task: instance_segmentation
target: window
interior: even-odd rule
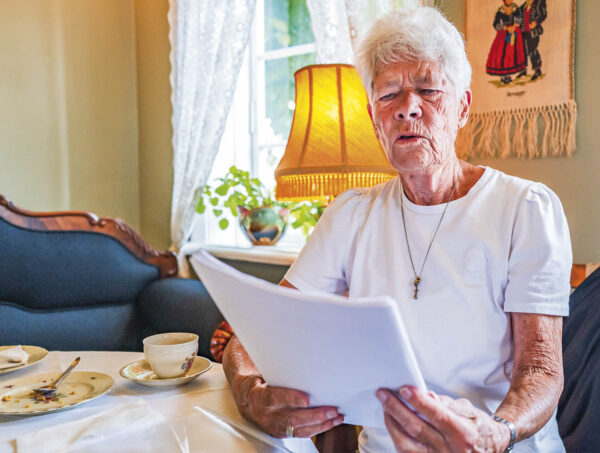
[[[238,79],[233,103],[214,165],[208,182],[225,174],[232,164],[247,170],[259,178],[271,191],[275,188],[274,171],[284,152],[292,122],[295,96],[294,77],[295,70],[316,62],[314,38],[310,24],[310,16],[304,0],[257,0],[255,15],[248,47]],[[219,229],[217,220],[210,214],[198,216],[192,240],[214,245],[249,247],[248,242],[229,213],[230,226],[224,231]],[[284,249],[299,249],[305,241],[300,232],[289,227],[277,246]]]

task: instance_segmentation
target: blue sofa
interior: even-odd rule
[[[195,332],[199,335],[199,354],[210,358],[210,337],[223,318],[200,281],[177,278],[177,263],[173,253],[155,251],[123,222],[117,219],[101,219],[90,213],[78,212],[35,213],[21,210],[0,195],[0,345],[23,344],[38,345],[50,350],[110,350],[141,351],[144,336],[167,331]]]
[[[563,353],[565,382],[564,389],[559,401],[557,418],[561,437],[568,453],[587,453],[600,452],[600,267],[585,279],[570,296],[570,315],[565,320],[563,328]]]

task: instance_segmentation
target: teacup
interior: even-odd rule
[[[197,334],[176,332],[174,333],[164,333],[155,335],[148,337],[143,340],[145,357],[151,368],[158,378],[164,379],[180,377],[184,375],[190,368],[197,353],[198,345],[198,338]]]

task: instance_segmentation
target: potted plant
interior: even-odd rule
[[[292,228],[300,228],[307,238],[325,208],[324,204],[318,201],[310,202],[281,202],[276,200],[272,194],[261,182],[258,178],[251,178],[249,172],[232,166],[224,177],[216,178],[218,183],[215,188],[208,184],[204,187],[196,209],[198,213],[204,214],[208,208],[216,218],[220,219],[218,223],[219,227],[224,230],[229,226],[229,220],[223,216],[225,210],[229,210],[234,217],[239,217],[239,224],[246,237],[255,245],[274,245],[284,233],[290,218]]]

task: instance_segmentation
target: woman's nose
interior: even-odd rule
[[[420,107],[419,98],[415,93],[409,92],[405,92],[400,94],[397,98],[397,102],[395,112],[395,118],[399,120],[412,120],[421,118],[422,112]]]

